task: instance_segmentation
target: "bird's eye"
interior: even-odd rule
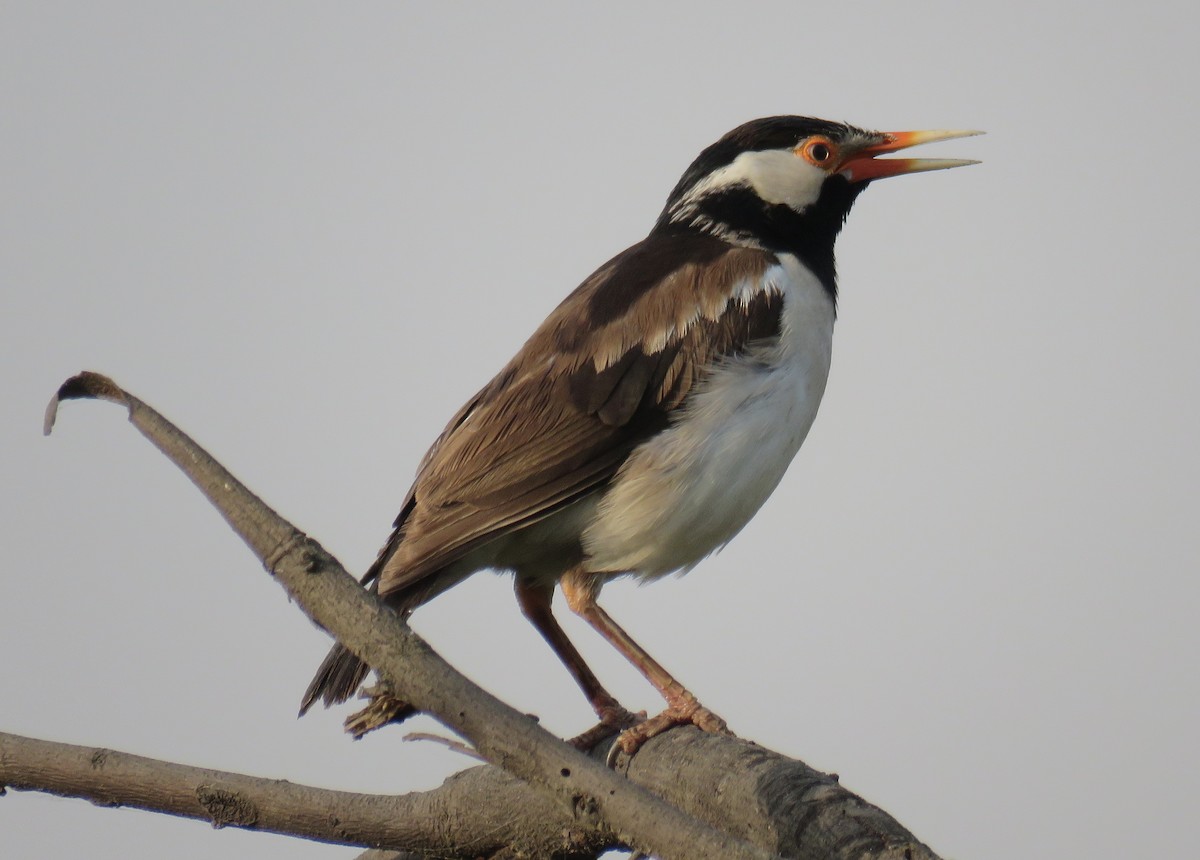
[[[814,166],[824,167],[833,162],[835,154],[835,145],[825,137],[814,137],[806,141],[801,147],[798,153]]]

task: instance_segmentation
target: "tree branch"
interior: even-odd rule
[[[324,842],[400,849],[419,856],[476,858],[517,847],[528,856],[591,858],[619,842],[607,828],[581,829],[562,805],[495,767],[473,768],[467,778],[451,777],[440,789],[397,796],[369,795],[325,789],[166,762],[111,750],[64,744],[0,733],[0,785],[19,790],[36,790],[62,796],[83,798],[101,806],[125,806],[205,821],[213,825],[293,835]],[[497,795],[513,802],[496,804]]]
[[[85,798],[101,805],[125,805],[209,821],[214,824],[298,835],[320,841],[398,849],[424,856],[472,858],[506,852],[535,857],[590,858],[621,843],[602,823],[591,829],[541,792],[493,766],[478,766],[453,775],[440,788],[398,796],[374,796],[340,792],[162,762],[114,751],[65,745],[0,734],[0,784]],[[648,742],[628,764],[628,777],[693,815],[779,856],[800,858],[935,858],[932,853],[886,814],[840,786],[835,778],[742,740],[705,734],[691,728],[674,730]],[[605,751],[601,744],[592,754],[601,758]]]
[[[85,373],[66,381],[47,410],[46,432],[51,428],[60,399],[103,398],[126,406],[131,422],[191,478],[311,619],[361,656],[407,700],[468,740],[495,767],[474,768],[452,777],[442,788],[414,796],[350,800],[359,796],[194,769],[175,772],[176,786],[147,808],[211,818],[211,806],[196,799],[199,778],[211,785],[237,785],[236,795],[249,796],[256,813],[252,826],[233,818],[217,822],[294,833],[319,840],[412,848],[420,842],[361,838],[359,815],[379,804],[393,828],[404,828],[408,817],[446,822],[460,839],[482,826],[480,816],[530,809],[538,825],[527,830],[552,837],[529,856],[594,856],[597,842],[632,845],[662,858],[873,857],[937,860],[935,855],[886,814],[839,787],[836,780],[748,743],[680,728],[648,742],[627,767],[629,780],[599,765],[468,681],[442,660],[393,613],[359,585],[321,546],[288,524],[169,421],[101,375]],[[0,746],[0,784],[73,794],[108,803],[116,782],[129,803],[137,806],[136,782],[149,776],[132,765],[179,768],[125,755],[132,769],[118,781],[112,752],[104,760],[104,788],[88,787],[88,771],[75,768],[76,789],[27,767],[17,780],[11,743]],[[285,826],[268,799],[284,785],[293,804],[314,803],[328,821],[330,804],[344,804],[349,818],[334,814],[340,824],[319,832],[316,812],[296,813],[309,823]],[[399,811],[395,804],[435,803],[438,814]],[[68,748],[85,758],[91,768],[96,751]],[[446,818],[446,804],[455,804],[452,818]]]
[[[546,791],[592,829],[603,819],[618,833],[622,841],[666,859],[735,858],[766,860],[766,853],[698,821],[585,756],[476,685],[444,661],[393,612],[352,578],[332,555],[277,514],[183,432],[149,406],[100,374],[85,372],[66,381],[46,409],[45,433],[53,427],[59,400],[102,398],[125,406],[133,424],[195,483],[310,619],[346,645],[394,687],[398,695],[468,740],[483,757],[510,773]]]

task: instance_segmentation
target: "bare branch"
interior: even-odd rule
[[[398,616],[360,586],[328,552],[273,511],[188,436],[146,404],[103,375],[85,372],[64,382],[47,409],[45,430],[52,429],[59,400],[96,397],[126,406],[130,421],[195,483],[308,616],[370,665],[407,700],[468,740],[481,755],[504,770],[550,793],[590,830],[605,820],[625,843],[652,851],[657,857],[687,860],[706,858],[762,860],[770,855],[692,818],[577,751],[466,679],[431,649]]]
[[[579,828],[568,811],[547,796],[494,767],[486,768],[487,778],[450,778],[440,789],[397,796],[379,796],[337,791],[170,763],[111,750],[56,743],[0,733],[0,785],[86,799],[100,806],[126,806],[206,821],[217,827],[231,827],[293,835],[324,842],[400,849],[417,856],[474,858],[516,848],[527,856],[592,857],[618,842],[607,830]]]
[[[0,734],[0,784],[86,798],[101,805],[126,805],[206,820],[218,825],[288,833],[322,841],[385,847],[430,857],[475,857],[507,852],[521,856],[586,858],[620,843],[605,827],[591,829],[543,793],[493,766],[474,767],[453,776],[436,790],[392,797],[358,795],[166,763],[117,752],[57,744]],[[841,787],[835,778],[739,739],[707,735],[691,728],[672,731],[647,743],[629,765],[628,777],[723,831],[739,834],[761,848],[785,857],[842,860],[861,857],[936,860],[933,853],[882,811]],[[603,744],[593,754],[604,756]]]

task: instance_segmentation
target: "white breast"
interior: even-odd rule
[[[735,537],[776,488],[813,423],[828,377],[834,316],[833,302],[818,280],[794,256],[780,255],[781,263],[764,273],[783,293],[782,328],[780,338],[729,361],[709,376],[669,428],[634,451],[600,501],[584,533],[585,565],[594,572],[634,572],[648,578],[688,569]]]

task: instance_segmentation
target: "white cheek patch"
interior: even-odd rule
[[[712,174],[689,195],[692,199],[725,187],[748,184],[766,203],[786,205],[796,211],[801,211],[817,200],[827,174],[788,149],[744,152],[728,165]]]

